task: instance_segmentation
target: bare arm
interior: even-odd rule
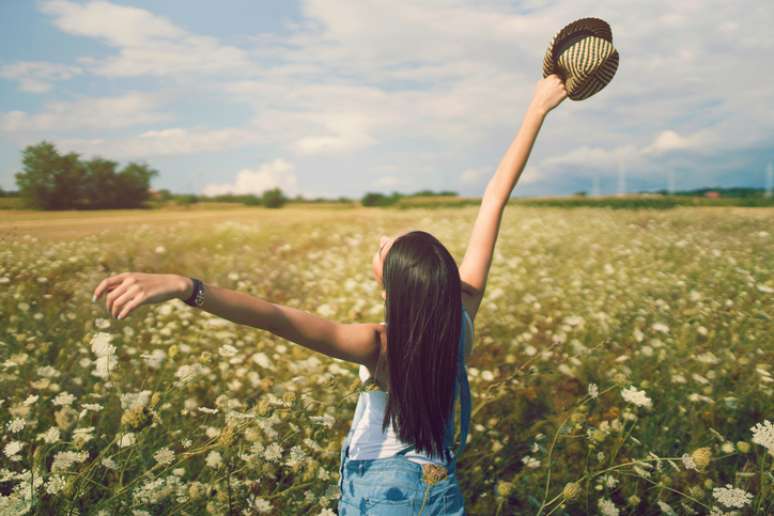
[[[233,322],[266,330],[287,340],[332,357],[366,365],[374,366],[378,355],[378,346],[377,323],[364,323],[344,324],[328,320],[295,308],[272,303],[257,297],[241,292],[206,284],[204,302],[201,309]],[[189,277],[178,276],[178,298],[183,299],[190,297],[193,286]]]
[[[524,168],[535,140],[547,113],[562,101],[567,95],[564,85],[557,75],[552,75],[537,82],[534,96],[524,116],[522,124],[517,134],[502,158],[493,176],[487,185],[460,270],[463,293],[463,304],[473,320],[482,300],[496,242],[503,211],[514,187]]]

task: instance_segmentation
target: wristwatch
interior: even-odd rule
[[[190,306],[201,307],[204,302],[204,285],[202,281],[196,278],[190,278],[193,283],[193,288],[191,296],[187,299],[183,301]]]

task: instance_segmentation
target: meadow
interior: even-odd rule
[[[96,284],[112,273],[135,271],[184,274],[343,322],[384,321],[384,305],[369,267],[380,236],[413,227],[434,233],[461,263],[478,207],[382,209],[289,206],[281,209],[170,210],[163,212],[0,214],[0,391],[0,514],[335,514],[340,446],[352,419],[358,391],[357,365],[323,356],[257,328],[239,326],[176,301],[141,307],[121,322],[111,318],[103,303],[90,302]],[[467,368],[473,396],[473,415],[467,447],[459,462],[459,477],[469,514],[740,514],[773,514],[774,414],[774,208],[680,207],[665,210],[509,206],[505,211],[485,296],[475,322],[475,345]]]

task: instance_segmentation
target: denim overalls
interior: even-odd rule
[[[391,457],[354,460],[348,458],[350,439],[354,430],[351,426],[342,445],[340,456],[338,515],[347,515],[464,515],[464,501],[457,477],[457,459],[465,447],[470,419],[471,397],[464,360],[464,338],[467,327],[463,314],[459,345],[459,356],[454,393],[455,404],[459,392],[461,407],[461,423],[460,442],[448,465],[448,469],[434,464],[419,464],[408,459],[403,455],[414,447],[406,447]],[[453,443],[454,439],[454,403],[446,432],[446,443]],[[451,448],[447,446],[446,450],[451,453]]]

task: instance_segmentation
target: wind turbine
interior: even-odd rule
[[[620,197],[625,195],[626,189],[626,169],[622,160],[619,159],[618,166],[618,196]]]

